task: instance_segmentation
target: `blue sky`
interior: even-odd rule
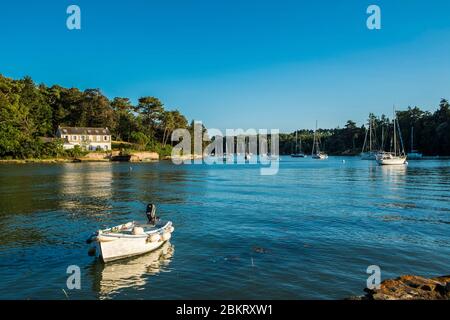
[[[450,97],[450,0],[371,0],[310,1],[200,0],[149,0],[103,1],[85,0],[29,1],[15,0],[0,3],[0,73],[16,79],[28,74],[38,82],[84,88],[100,88],[108,97],[127,96],[136,101],[139,96],[153,95],[162,99],[167,108],[178,108],[191,119],[202,120],[210,128],[278,128],[286,132],[298,128],[313,128],[317,118],[320,127],[342,127],[349,118],[361,124],[370,112],[390,114],[394,104],[399,108],[415,105],[434,110],[441,97]],[[66,8],[71,4],[79,4],[82,14],[82,31],[69,31],[66,27]],[[372,32],[366,28],[366,9],[371,4],[380,5],[382,12],[382,30]]]

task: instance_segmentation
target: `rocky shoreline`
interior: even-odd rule
[[[132,152],[122,156],[119,151],[114,151],[111,153],[99,153],[93,152],[89,153],[84,156],[75,158],[60,158],[38,159],[0,159],[0,164],[26,164],[41,163],[45,164],[60,163],[68,163],[91,162],[109,162],[113,161],[124,162],[156,162],[160,160],[170,160],[175,159],[179,161],[202,159],[203,155],[198,155],[170,156],[166,156],[161,159],[159,154],[155,152]]]
[[[450,300],[450,275],[432,278],[427,278],[411,275],[406,275],[395,279],[391,279],[383,281],[379,289],[365,289],[366,294],[363,296],[352,297],[346,300]]]

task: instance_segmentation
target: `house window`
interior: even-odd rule
[[[104,141],[108,141],[108,136],[104,136]]]
[[[99,136],[96,137],[97,142],[100,142],[101,141],[101,137]]]
[[[72,136],[72,140],[77,141],[77,136]]]

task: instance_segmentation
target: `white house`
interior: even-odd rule
[[[108,128],[100,128],[78,127],[58,127],[56,134],[57,137],[63,139],[64,143],[63,145],[64,149],[73,149],[77,145],[84,150],[94,151],[97,150],[102,150],[104,151],[111,150],[111,136],[110,132]]]

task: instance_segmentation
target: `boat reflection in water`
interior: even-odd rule
[[[389,186],[395,188],[399,187],[401,185],[405,185],[405,181],[407,176],[408,169],[406,165],[402,165],[400,166],[381,166],[383,181],[386,183],[390,183],[385,186]]]
[[[149,277],[163,271],[170,263],[174,253],[174,246],[167,242],[160,248],[142,256],[116,261],[104,264],[97,260],[93,266],[95,270],[96,274],[94,283],[99,294],[99,299],[107,299],[112,298],[115,293],[127,288],[137,288],[142,287],[147,284]]]

